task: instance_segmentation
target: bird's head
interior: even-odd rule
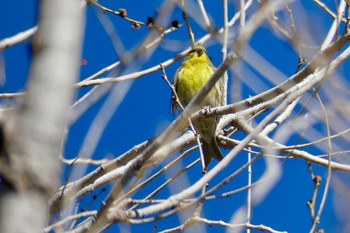
[[[192,48],[185,59],[186,60],[190,60],[194,58],[205,58],[207,60],[208,58],[206,50],[203,46],[199,45],[196,45],[196,46]]]

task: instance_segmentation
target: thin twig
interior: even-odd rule
[[[315,176],[312,169],[311,163],[308,163],[308,169],[312,180],[314,185],[313,194],[311,200],[308,201],[307,204],[311,217],[311,223],[314,224],[315,220],[315,210],[316,200],[319,188],[322,181],[322,178],[319,176]]]
[[[201,12],[202,16],[203,17],[205,26],[207,31],[210,32],[212,29],[210,21],[206,10],[205,9],[204,5],[202,0],[197,0],[198,5]]]
[[[132,19],[128,17],[127,18],[127,13],[125,9],[120,9],[120,11],[115,11],[103,6],[100,4],[95,0],[88,0],[89,3],[94,5],[100,9],[101,9],[103,13],[108,12],[118,16],[127,21],[131,23],[135,28],[133,29],[139,29],[137,28],[141,26],[140,25],[147,27],[149,27],[149,24],[144,22]]]
[[[244,223],[238,224],[230,224],[223,221],[214,221],[198,217],[194,218],[191,218],[191,224],[186,225],[184,224],[180,226],[163,231],[159,232],[162,233],[171,233],[180,232],[185,230],[189,227],[195,224],[199,224],[200,223],[205,224],[209,226],[219,226],[230,229],[243,228],[270,233],[287,233],[284,231],[278,231],[266,226],[262,225],[256,225]]]
[[[305,62],[305,59],[302,57],[300,47],[300,41],[297,33],[296,26],[294,20],[293,14],[291,9],[286,3],[286,6],[285,6],[290,18],[291,26],[293,30],[293,40],[292,40],[297,52],[298,56],[298,63],[296,71],[296,73],[299,72],[302,66]]]
[[[310,233],[313,233],[316,229],[316,228],[320,221],[321,215],[323,211],[328,193],[330,184],[332,169],[331,170],[332,152],[332,145],[330,137],[330,128],[328,116],[325,108],[321,99],[318,94],[316,95],[324,114],[324,119],[327,132],[328,142],[328,161],[329,161],[327,169],[327,177],[323,195],[321,201],[316,217],[314,220]]]
[[[252,187],[251,189],[252,183],[252,165],[251,163],[252,155],[250,151],[251,149],[249,146],[248,149],[249,151],[247,155],[248,157],[248,161],[247,161],[249,165],[248,164],[247,173],[247,177],[248,181],[247,186],[250,187],[247,191],[247,208],[246,206],[247,212],[247,218],[246,223],[249,224],[250,224],[251,220],[252,204]],[[248,227],[246,233],[250,233],[250,229]]]
[[[334,19],[337,17],[335,13],[326,6],[325,3],[322,2],[318,0],[311,0],[325,12]],[[347,23],[347,21],[344,17],[343,19],[342,17],[341,22],[346,23]]]
[[[185,0],[181,0],[182,14],[183,18],[185,21],[187,31],[190,41],[192,49],[195,45],[194,40],[195,42],[194,35],[191,29],[190,24],[187,13],[185,5]]]

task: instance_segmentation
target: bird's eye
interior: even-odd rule
[[[196,51],[198,55],[198,56],[202,56],[203,54],[203,50],[201,49],[197,49]]]

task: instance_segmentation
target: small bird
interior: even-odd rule
[[[173,84],[180,102],[183,107],[186,107],[193,97],[198,93],[211,77],[216,69],[211,62],[204,47],[196,45],[189,53],[184,60],[181,66],[177,70],[174,76]],[[215,118],[209,118],[193,121],[194,127],[201,137],[202,149],[204,157],[205,170],[213,158],[219,161],[224,158],[215,139],[217,123],[220,117]],[[222,77],[211,90],[203,101],[201,106],[206,107],[215,107],[225,105],[224,92],[224,80]],[[176,97],[173,93],[171,101],[171,113],[176,114],[179,109],[179,105],[176,100]]]

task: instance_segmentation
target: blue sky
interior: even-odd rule
[[[130,87],[121,104],[115,111],[102,133],[101,137],[93,154],[94,159],[118,156],[131,148],[135,145],[152,138],[166,128],[174,118],[170,113],[170,89],[161,77],[161,72],[156,72],[129,83]],[[263,224],[278,230],[292,232],[308,232],[311,226],[310,216],[305,204],[312,196],[312,182],[305,162],[297,159],[285,162],[281,179],[261,203],[254,208],[252,224]],[[132,30],[129,23],[117,16],[109,14],[104,15],[93,5],[86,10],[86,25],[82,58],[88,62],[81,67],[80,81],[120,59],[114,49],[111,38],[101,25],[101,20],[108,20],[122,41],[122,45],[126,50],[135,49],[150,31],[143,26],[138,30]],[[298,62],[296,54],[288,42],[282,39],[265,23],[258,30],[248,44],[288,78],[294,73]],[[31,57],[28,41],[0,52],[0,59],[5,65],[5,76],[0,79],[0,93],[12,93],[25,90],[25,86]],[[37,21],[37,1],[14,0],[14,1],[0,1],[0,40],[35,26]],[[174,56],[190,45],[185,26],[166,36],[158,48],[147,61],[135,61],[135,69],[140,70],[154,66]],[[65,147],[64,156],[73,159],[82,149],[82,144],[91,124],[107,99],[108,93],[89,108],[71,127]],[[290,4],[295,12],[305,7],[302,13],[295,13],[296,21],[307,20],[309,34],[316,45],[320,43],[332,22],[330,18],[310,1]],[[130,18],[146,22],[147,16],[155,16],[163,1],[116,1],[100,0],[100,4],[115,10],[125,8]],[[246,194],[242,193],[226,198],[207,202],[203,214],[207,219],[218,220],[218,215],[228,222],[234,209],[238,209],[245,202]],[[321,220],[320,228],[325,228],[325,232],[337,232],[340,223],[333,209],[332,202],[333,193],[331,190]],[[221,1],[208,0],[203,2],[217,28],[222,26],[222,11]],[[206,44],[209,56],[217,67],[221,62],[220,47],[214,39]],[[241,80],[241,99],[258,93]],[[221,192],[244,185],[246,175],[241,175],[228,186],[224,187]],[[253,177],[258,178],[266,166],[262,160],[253,165]],[[188,173],[189,184],[201,177],[200,165]],[[197,40],[207,33],[194,21],[190,21]],[[159,223],[158,230],[163,229],[167,226],[176,226],[177,217],[173,216],[169,220]],[[151,232],[154,225],[148,224],[131,228],[134,232],[138,231]],[[238,10],[238,1],[229,1],[229,18]],[[165,69],[170,80],[181,62],[179,62]],[[184,25],[180,10],[176,9],[168,19],[176,19]],[[238,157],[230,169],[237,169],[246,159],[243,155]],[[131,71],[124,69],[102,75],[102,77],[125,74]],[[207,232],[226,232],[222,227],[206,227]],[[326,169],[314,166],[315,173],[325,177]],[[77,93],[77,99],[92,88],[81,88]],[[122,228],[112,227],[109,232],[123,232]],[[2,106],[11,105],[12,101],[1,100]],[[323,1],[334,10],[334,1]],[[195,152],[184,163],[191,161],[199,154]],[[159,199],[170,194],[168,190],[160,193]],[[219,174],[213,182],[223,179],[226,174]],[[312,49],[308,48],[308,58],[312,58]],[[261,78],[267,87],[273,86]],[[250,71],[258,77],[261,75],[256,72]],[[263,91],[263,86],[257,89]],[[88,171],[95,168],[91,166]],[[323,182],[321,189],[325,188]]]

